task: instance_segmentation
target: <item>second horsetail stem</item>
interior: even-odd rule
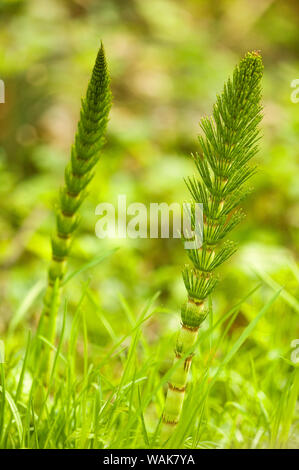
[[[187,180],[187,185],[194,203],[201,203],[203,208],[203,242],[201,248],[186,250],[192,264],[183,270],[183,279],[187,293],[187,299],[181,309],[181,328],[178,334],[175,350],[175,361],[180,361],[170,379],[162,421],[161,443],[167,443],[180,419],[192,355],[187,353],[196,343],[199,328],[207,314],[205,301],[217,284],[215,270],[231,257],[236,250],[236,245],[225,238],[242,219],[244,215],[239,206],[248,193],[244,185],[257,169],[249,163],[258,150],[259,124],[262,118],[261,95],[261,80],[263,72],[263,66],[260,54],[255,51],[246,54],[234,71],[233,75],[224,86],[223,92],[217,98],[211,117],[201,119],[200,126],[203,134],[199,136],[200,153],[193,155],[197,171],[197,175]]]

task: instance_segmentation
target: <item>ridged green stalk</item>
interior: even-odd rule
[[[254,52],[246,54],[234,71],[233,78],[228,80],[221,95],[217,96],[212,117],[202,119],[200,124],[203,134],[199,138],[201,150],[194,158],[199,177],[189,178],[186,182],[194,202],[203,204],[203,245],[198,249],[186,250],[193,266],[184,268],[183,278],[188,297],[181,310],[181,328],[178,334],[175,350],[175,361],[179,361],[178,367],[174,369],[169,385],[162,421],[161,443],[168,441],[180,418],[192,355],[190,351],[196,342],[199,328],[207,314],[205,301],[218,282],[214,271],[236,251],[236,244],[225,240],[227,235],[243,218],[243,211],[238,207],[249,191],[242,186],[255,172],[255,168],[248,164],[258,150],[257,143],[259,136],[258,126],[261,120],[261,81],[263,70],[262,60],[258,52]],[[194,206],[192,212],[194,216]]]
[[[101,45],[94,66],[85,99],[82,99],[80,118],[74,144],[71,150],[71,158],[65,170],[65,177],[64,186],[61,188],[56,213],[56,229],[52,239],[52,257],[48,272],[48,284],[44,299],[44,306],[38,328],[38,333],[46,338],[49,342],[53,343],[55,339],[57,310],[59,305],[60,289],[66,269],[66,263],[74,232],[78,224],[78,211],[87,193],[87,187],[94,175],[94,168],[99,159],[101,149],[105,141],[105,135],[111,103],[110,80],[103,45]],[[46,370],[49,360],[49,353],[44,351],[44,347],[40,344],[37,352],[40,356],[40,362],[42,371]]]

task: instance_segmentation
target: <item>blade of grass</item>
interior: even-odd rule
[[[90,269],[91,268],[96,266],[102,262],[117,251],[119,249],[117,248],[113,248],[115,249],[108,250],[105,252],[94,258],[90,261],[82,265],[77,269],[67,275],[61,285],[63,286],[67,284],[72,278]]]
[[[285,287],[280,285],[280,284],[275,281],[267,274],[263,272],[258,271],[254,271],[257,276],[270,287],[274,290],[277,291],[279,288],[281,291],[281,298],[291,307],[298,313],[299,313],[299,303],[297,299],[285,289]]]
[[[23,321],[27,313],[34,303],[37,298],[45,288],[45,281],[39,281],[32,286],[32,287],[28,292],[23,301],[12,317],[9,324],[8,331],[8,335],[11,336],[20,322]]]
[[[215,383],[218,376],[221,370],[228,364],[238,351],[245,341],[250,335],[258,323],[261,318],[263,317],[279,296],[281,292],[280,288],[274,295],[267,303],[259,312],[256,316],[243,331],[228,353],[227,353],[210,382],[205,393],[201,398],[199,404],[193,408],[194,413],[187,419],[183,419],[181,424],[178,429],[178,432],[171,438],[170,443],[180,446],[184,440],[186,433],[187,435],[188,429],[192,429],[192,424],[196,418],[199,410],[203,405],[212,387]]]

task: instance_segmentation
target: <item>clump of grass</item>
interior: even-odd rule
[[[15,342],[10,343],[6,364],[0,364],[0,448],[89,448],[97,449],[152,448],[157,447],[156,413],[161,412],[163,388],[169,378],[169,371],[161,377],[166,352],[169,346],[169,338],[165,334],[158,342],[152,342],[144,332],[144,326],[152,316],[157,317],[160,310],[156,296],[148,299],[141,314],[137,317],[124,302],[121,325],[115,325],[108,345],[99,352],[88,336],[87,317],[94,315],[109,323],[109,312],[104,312],[96,300],[96,293],[86,284],[82,289],[82,296],[70,318],[67,308],[63,309],[59,340],[51,369],[50,382],[52,393],[44,403],[45,413],[36,413],[34,396],[39,383],[35,373],[35,363],[30,361],[33,345],[30,335],[20,357],[20,349],[15,350]],[[282,309],[291,328],[296,329],[297,319],[284,298],[277,299],[279,290],[269,297],[269,301],[265,303],[265,286],[258,285],[250,291],[203,332],[200,339],[207,350],[213,335],[213,349],[225,352],[216,356],[209,354],[203,368],[213,370],[208,381],[198,358],[194,363],[194,380],[190,386],[184,408],[184,416],[171,442],[171,448],[237,448],[298,447],[296,400],[298,393],[298,365],[287,363],[287,332],[278,328]],[[248,307],[252,319],[239,335],[233,337],[226,333],[241,309],[245,311]],[[269,353],[275,352],[273,340],[265,341],[264,328],[258,328],[259,322],[265,322],[270,338],[276,335],[278,344],[284,347],[284,357],[269,361]],[[130,346],[119,348],[130,339]],[[66,326],[68,315],[71,322]]]
[[[261,120],[261,81],[263,70],[262,60],[258,52],[246,54],[234,71],[233,78],[228,80],[221,95],[219,95],[213,109],[213,117],[201,119],[200,126],[203,132],[199,137],[201,152],[193,156],[199,176],[187,179],[187,185],[194,202],[203,204],[203,242],[201,248],[186,250],[193,266],[187,266],[182,273],[188,296],[186,303],[181,307],[181,328],[178,335],[175,348],[175,369],[170,379],[163,417],[162,442],[168,441],[180,419],[189,370],[192,359],[192,349],[196,343],[199,327],[208,315],[205,302],[217,284],[215,270],[231,257],[236,250],[236,244],[226,240],[227,236],[243,218],[243,211],[238,207],[248,192],[243,185],[255,173],[255,167],[250,166],[249,162],[258,150],[259,131],[258,126]],[[195,220],[195,205],[191,211],[193,223]]]
[[[103,45],[101,44],[95,63],[85,97],[82,101],[79,122],[74,144],[71,150],[71,158],[66,168],[64,184],[60,191],[59,199],[56,211],[56,229],[52,239],[52,257],[48,272],[48,284],[44,299],[44,306],[38,328],[38,334],[44,337],[48,342],[53,343],[55,338],[56,320],[61,288],[66,269],[66,264],[74,232],[78,224],[78,211],[87,193],[87,187],[94,175],[94,168],[99,159],[101,149],[105,141],[105,135],[111,103],[110,80]],[[41,357],[41,370],[43,371],[48,368],[49,353],[43,353]],[[39,356],[42,344],[36,349]]]

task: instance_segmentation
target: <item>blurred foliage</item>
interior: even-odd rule
[[[50,236],[54,222],[53,209],[77,123],[81,97],[84,93],[100,40],[104,41],[112,78],[114,101],[108,132],[108,140],[87,200],[82,207],[82,220],[72,252],[71,269],[75,269],[108,247],[119,246],[116,254],[89,272],[91,286],[103,311],[107,312],[118,333],[122,330],[126,321],[120,299],[123,295],[133,312],[138,312],[147,297],[160,290],[159,302],[164,313],[150,320],[147,333],[154,343],[177,323],[177,313],[185,294],[180,272],[187,259],[179,240],[98,240],[95,235],[95,206],[103,201],[116,203],[118,194],[126,194],[128,202],[180,202],[189,197],[182,178],[194,172],[190,153],[197,150],[198,121],[202,115],[209,113],[216,96],[233,67],[247,50],[261,50],[265,66],[263,138],[258,158],[259,172],[252,182],[254,189],[244,208],[248,217],[236,231],[235,238],[240,244],[240,250],[221,272],[222,280],[213,297],[215,315],[220,315],[249,290],[266,273],[296,298],[299,292],[298,262],[299,250],[299,204],[298,165],[299,105],[291,101],[291,81],[298,77],[299,32],[298,27],[299,3],[291,0],[226,0],[215,2],[200,0],[0,0],[0,78],[5,81],[6,102],[0,106],[0,336],[4,335],[10,320],[31,287],[45,277],[50,255]],[[255,335],[255,342],[268,350],[269,360],[289,354],[290,342],[299,335],[297,312],[280,298]],[[254,299],[252,308],[241,312],[231,330],[232,335],[251,319],[256,309],[272,295],[272,288],[266,282]],[[87,309],[92,342],[105,345],[110,340],[89,305]],[[70,282],[65,293],[72,310],[79,299],[83,275]],[[37,301],[27,314],[28,324],[35,326],[41,307]],[[17,332],[23,336],[24,321]]]

